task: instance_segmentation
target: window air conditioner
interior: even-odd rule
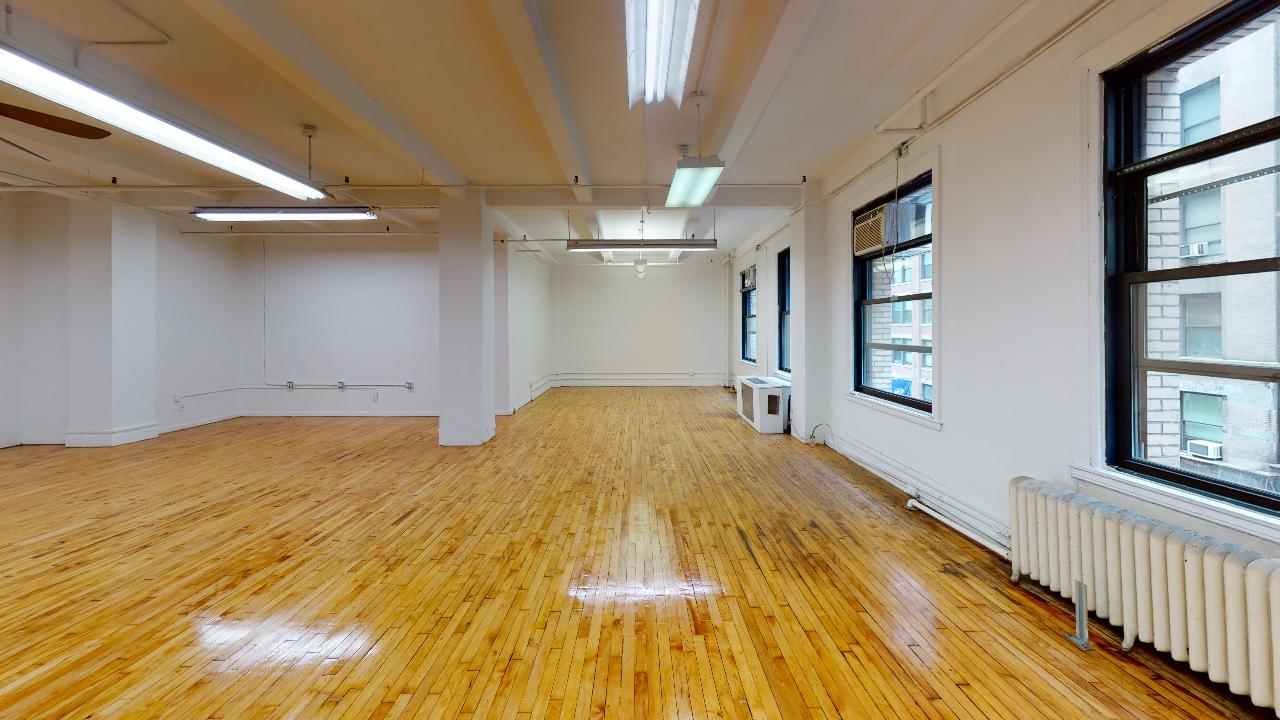
[[[786,429],[791,385],[786,380],[756,376],[738,377],[738,386],[737,409],[739,414],[760,433],[771,434],[783,433]]]
[[[1186,258],[1190,258],[1203,257],[1209,255],[1209,242],[1197,242],[1185,246],[1185,250],[1179,257]]]
[[[1218,461],[1222,460],[1222,443],[1204,440],[1189,440],[1187,443],[1187,453],[1198,458]]]
[[[854,256],[858,256],[880,250],[885,247],[887,231],[892,211],[890,205],[882,205],[856,217],[852,228]]]

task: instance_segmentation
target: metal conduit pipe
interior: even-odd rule
[[[874,134],[908,134],[919,131],[927,126],[927,97],[953,75],[958,69],[972,60],[1003,36],[1034,9],[1041,4],[1044,0],[1026,0],[984,35],[958,58],[948,65],[874,128]],[[887,128],[888,122],[908,108],[919,103],[925,115],[918,128]]]

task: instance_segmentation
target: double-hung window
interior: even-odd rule
[[[932,343],[933,283],[933,190],[931,173],[926,173],[853,212],[854,367],[853,372],[853,391],[928,412],[932,411]]]
[[[757,362],[757,292],[755,274],[755,265],[743,271],[740,275],[741,315],[741,360],[748,362]]]
[[[790,312],[791,302],[790,261],[790,248],[779,251],[777,258],[778,296],[778,346],[779,350],[778,369],[784,372],[791,372]]]
[[[1104,76],[1106,107],[1106,180],[1107,460],[1113,466],[1180,487],[1273,511],[1280,511],[1280,208],[1280,110],[1275,98],[1280,82],[1274,40],[1280,33],[1280,1],[1241,0],[1228,5],[1165,42]]]

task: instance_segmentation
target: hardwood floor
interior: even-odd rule
[[[1005,563],[923,515],[905,511],[901,494],[831,451],[783,437],[757,435],[733,414],[732,396],[716,389],[555,389],[500,424],[498,438],[480,449],[437,448],[434,420],[399,418],[237,419],[114,449],[11,448],[0,453],[0,715],[6,718],[86,717],[863,718],[1201,718],[1247,714],[1188,675],[1120,653],[1104,639],[1096,652],[1080,653],[1063,636],[1072,623],[1065,609],[1009,582]]]

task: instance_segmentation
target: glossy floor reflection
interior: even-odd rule
[[[1094,653],[1080,654],[1064,637],[1071,615],[1007,582],[1004,562],[902,505],[905,497],[832,452],[785,437],[758,435],[734,415],[732,396],[717,389],[555,389],[500,423],[498,438],[481,448],[437,448],[434,420],[409,418],[247,418],[211,425],[120,448],[75,450],[33,447],[0,450],[0,718],[549,718],[1205,718],[1242,712],[1188,675],[1118,652],[1103,641]]]

